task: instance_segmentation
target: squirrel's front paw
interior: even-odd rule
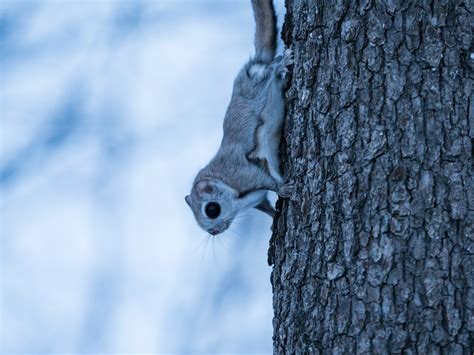
[[[278,196],[282,197],[283,198],[290,198],[293,193],[295,189],[295,187],[293,183],[287,183],[279,187],[277,192]]]
[[[285,68],[294,64],[294,54],[292,49],[288,48],[284,51],[283,56],[283,64]]]
[[[289,48],[284,51],[284,52],[280,60],[277,71],[277,76],[282,80],[286,79],[286,78],[288,71],[288,67],[293,65],[294,64],[294,60],[293,51]]]

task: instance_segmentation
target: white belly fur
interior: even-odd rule
[[[284,109],[284,100],[280,81],[275,75],[269,87],[267,103],[261,114],[261,119],[263,122],[259,127],[257,133],[257,148],[254,153],[254,157],[258,159],[266,160],[270,174],[278,184],[283,184],[283,179],[280,172],[279,165],[278,153],[281,136],[285,110]]]

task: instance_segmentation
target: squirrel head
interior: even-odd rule
[[[186,196],[185,200],[192,210],[196,220],[200,227],[212,235],[216,235],[222,233],[229,227],[239,210],[238,197],[238,192],[221,181],[216,179],[204,179],[195,182],[191,194]]]

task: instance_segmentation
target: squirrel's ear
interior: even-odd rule
[[[192,196],[189,195],[185,196],[185,202],[187,203],[190,208],[191,206],[191,197]]]
[[[198,182],[195,187],[198,195],[201,196],[206,193],[206,194],[210,194],[213,193],[214,189],[214,188],[211,182],[207,180],[203,180],[203,181]]]

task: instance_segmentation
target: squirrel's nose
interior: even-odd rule
[[[210,231],[209,229],[209,233],[214,236],[218,234],[219,234],[219,230],[215,229],[211,229]]]

